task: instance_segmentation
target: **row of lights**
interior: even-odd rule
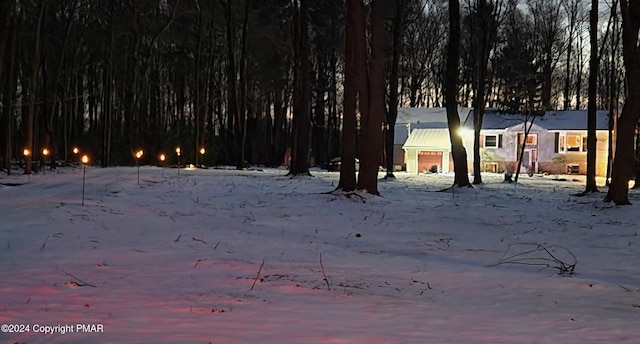
[[[140,149],[134,153],[137,160],[141,159],[144,154],[144,150]],[[51,153],[47,148],[43,148],[42,154],[45,158]],[[25,148],[23,151],[23,156],[27,157],[31,155],[31,151]],[[80,160],[84,163],[88,163],[88,156],[84,154]],[[178,147],[174,150],[179,158],[181,155],[181,147]],[[164,162],[166,160],[166,156],[163,152],[159,157],[160,161]],[[76,155],[80,152],[78,148],[74,147],[71,151]],[[199,153],[204,156],[206,152],[205,148],[200,148]]]
[[[42,154],[45,159],[49,156],[50,152],[47,147],[42,149]],[[86,165],[89,161],[88,155],[83,155],[81,158],[81,162]],[[24,154],[25,158],[31,155],[31,151],[29,149],[25,148],[23,151],[23,156]],[[72,151],[76,156],[79,152],[79,149],[75,146],[72,150]]]
[[[136,150],[135,156],[138,160],[139,159],[144,155],[144,151],[141,149],[137,151]],[[165,161],[167,157],[166,156],[163,152],[159,156],[159,160],[163,162]],[[175,150],[177,156],[180,157],[181,155],[181,148],[179,147],[178,146]],[[206,152],[205,148],[200,148],[199,153],[203,156]]]
[[[82,192],[82,199],[81,203],[84,207],[85,191],[86,166],[89,161],[88,155],[83,155],[81,159],[83,166]],[[175,151],[178,157],[178,175],[180,172],[180,165],[181,147],[176,147]],[[141,159],[144,154],[144,150],[140,149],[134,153],[137,160]],[[140,182],[140,167],[138,163],[138,169],[137,173],[138,185]],[[166,161],[166,156],[162,153],[159,157],[162,162]],[[79,149],[75,146],[72,151],[76,156],[79,152]],[[29,149],[24,149],[24,155],[26,156],[30,155]],[[206,150],[202,147],[199,151],[201,155],[205,154]],[[46,156],[50,153],[46,148],[43,151],[43,155]]]

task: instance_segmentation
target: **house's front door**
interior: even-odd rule
[[[524,167],[525,171],[529,173],[535,173],[538,171],[537,160],[538,160],[537,153],[537,149],[535,149],[525,148],[522,159],[522,167]]]

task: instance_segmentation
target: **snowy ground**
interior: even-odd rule
[[[7,324],[0,333],[2,343],[541,343],[640,343],[640,244],[638,220],[640,195],[631,191],[632,206],[616,207],[601,201],[603,194],[584,197],[572,196],[583,189],[583,182],[572,176],[523,177],[518,185],[502,183],[502,175],[485,175],[486,184],[472,189],[436,192],[452,183],[452,176],[398,174],[398,180],[380,182],[381,196],[331,194],[339,174],[313,170],[314,177],[289,179],[284,170],[245,171],[221,170],[183,170],[142,167],[138,185],[136,168],[86,168],[86,198],[82,207],[82,168],[69,168],[28,177],[0,175],[0,324]],[[570,270],[575,263],[575,274],[560,276],[558,268]]]

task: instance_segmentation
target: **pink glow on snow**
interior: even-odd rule
[[[636,343],[640,335],[640,282],[637,216],[640,199],[632,189],[632,207],[613,207],[600,201],[602,195],[579,198],[570,196],[583,188],[582,181],[555,182],[547,178],[524,176],[520,185],[501,183],[502,175],[486,175],[486,185],[449,193],[428,192],[448,186],[453,176],[398,174],[398,180],[379,184],[383,197],[363,196],[365,202],[338,194],[323,194],[336,186],[338,174],[314,171],[314,178],[288,179],[283,171],[184,170],[180,176],[142,166],[138,186],[136,168],[88,168],[85,206],[80,206],[81,169],[67,169],[44,175],[0,177],[0,182],[25,183],[16,187],[0,186],[0,323],[53,325],[102,324],[105,332],[46,335],[39,333],[0,333],[2,343],[510,343]],[[561,277],[552,269],[512,264],[494,265],[525,244],[561,245],[570,249],[578,259],[575,276]]]

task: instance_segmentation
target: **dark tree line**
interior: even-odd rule
[[[440,0],[332,0],[315,2],[307,0],[118,0],[103,2],[83,0],[0,0],[0,161],[8,173],[12,162],[22,161],[26,174],[45,163],[41,149],[46,146],[56,160],[73,160],[72,147],[79,146],[102,166],[135,164],[134,151],[144,149],[143,163],[157,163],[159,153],[171,154],[181,146],[183,163],[279,166],[290,162],[290,174],[309,174],[309,165],[323,165],[332,157],[342,155],[345,175],[340,187],[346,190],[361,188],[377,194],[377,167],[386,165],[389,178],[393,171],[393,132],[398,106],[472,106],[480,115],[476,120],[474,183],[481,183],[478,144],[483,108],[489,107],[535,113],[550,109],[580,109],[585,107],[611,110],[611,127],[624,125],[625,130],[617,131],[616,161],[611,162],[612,184],[621,185],[620,176],[632,173],[634,139],[626,136],[638,120],[623,113],[633,113],[634,88],[633,33],[636,28],[638,0],[616,0],[595,10],[597,27],[589,29],[594,17],[589,15],[592,5],[585,0],[469,0],[444,2]],[[356,179],[354,166],[350,166],[355,158],[361,158],[361,171]],[[621,187],[613,186],[607,198],[625,204],[625,199],[610,194]],[[455,151],[456,170],[462,171],[461,152]],[[595,87],[585,88],[587,78],[595,79]]]

